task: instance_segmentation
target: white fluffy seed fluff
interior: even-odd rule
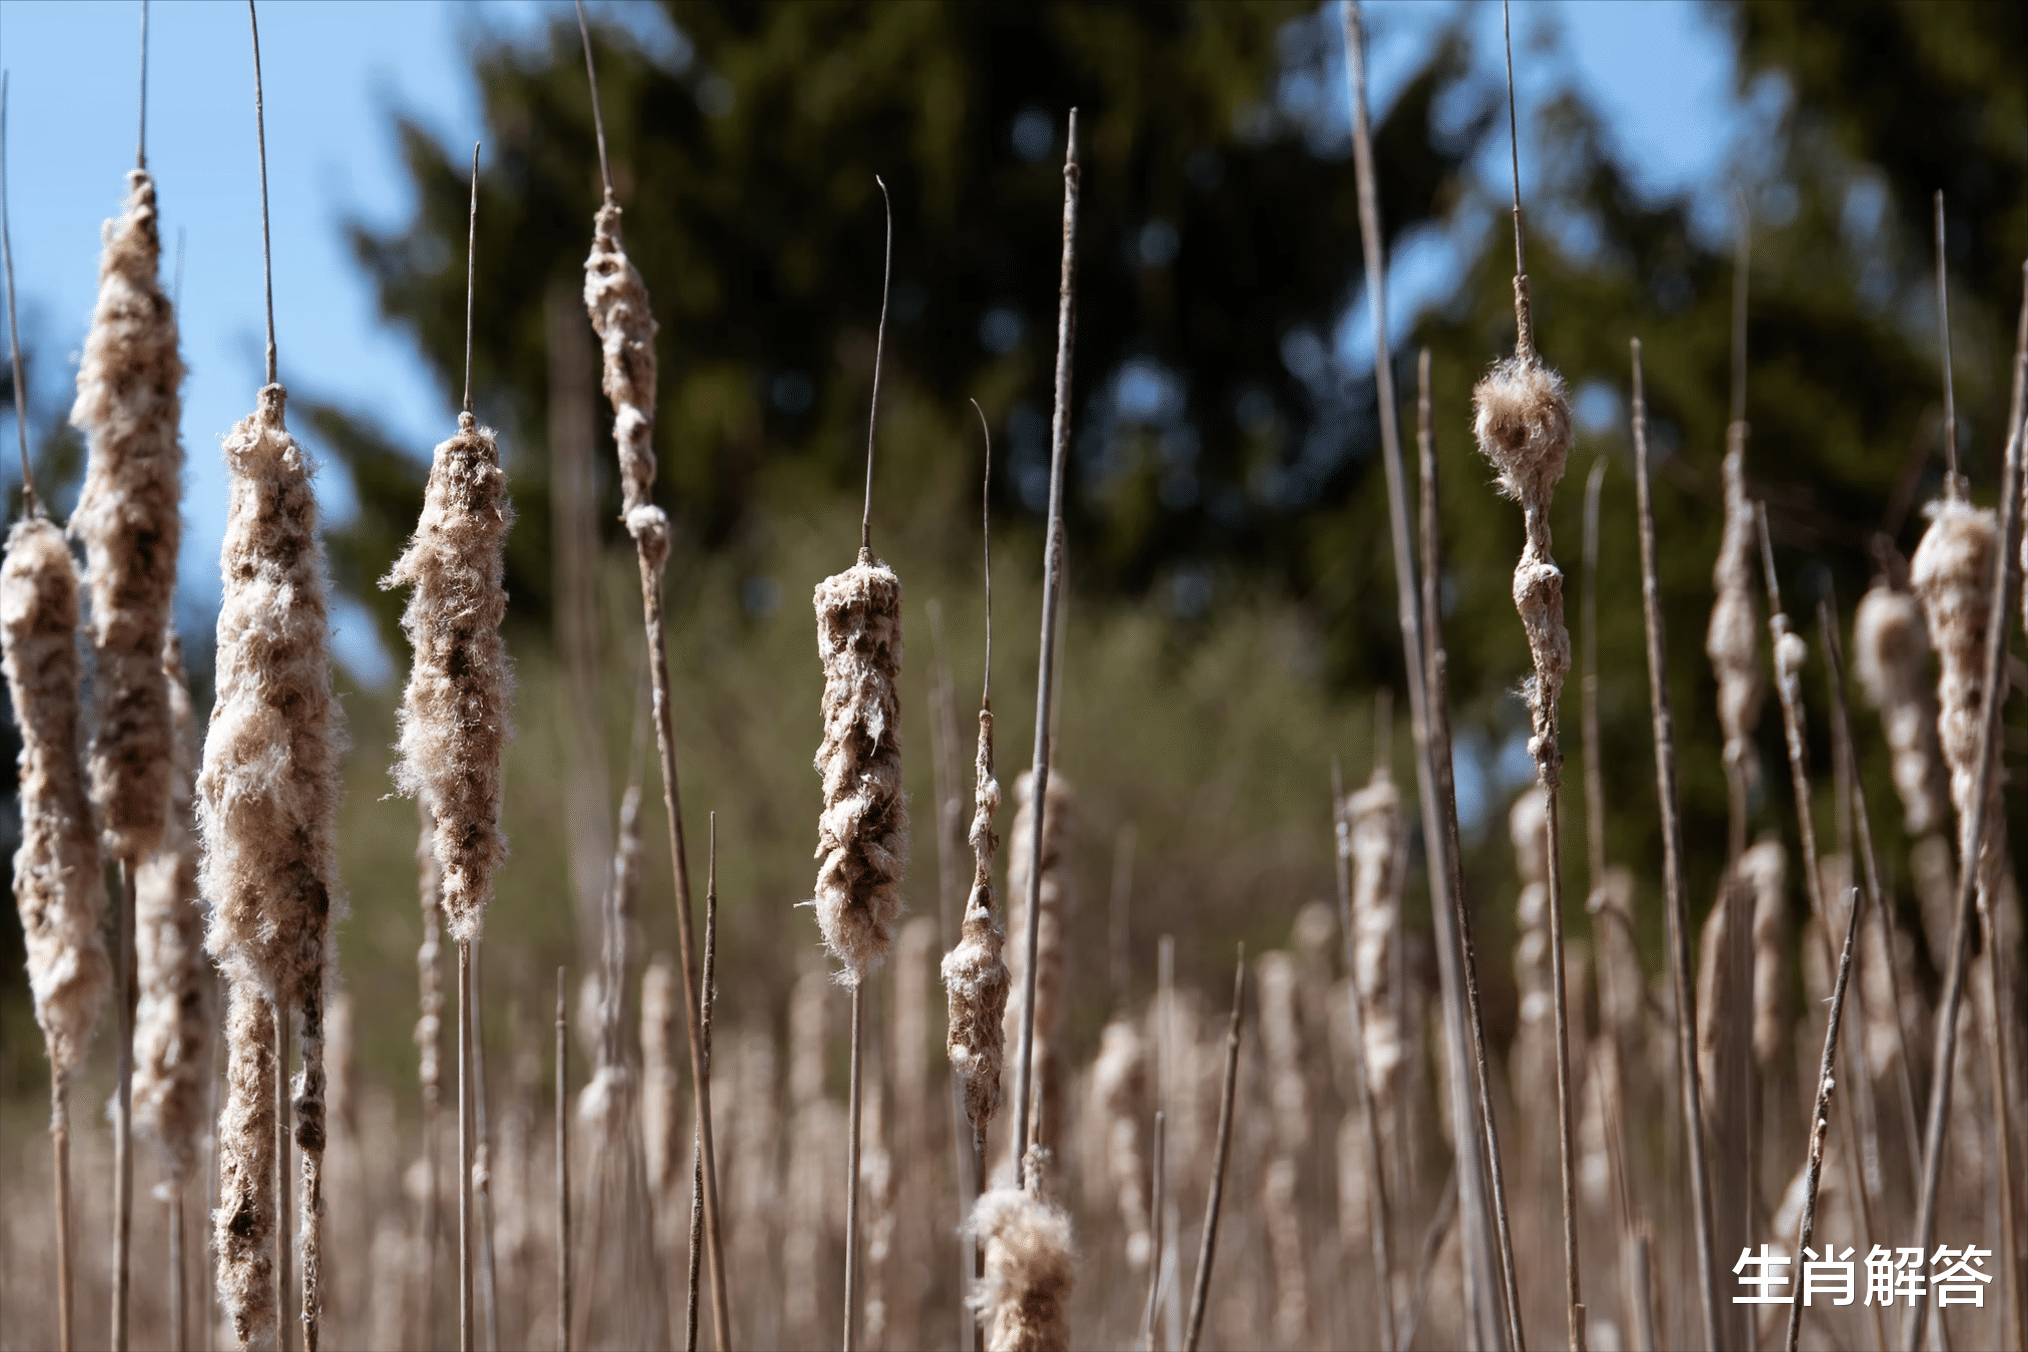
[[[984,1248],[984,1275],[970,1298],[986,1324],[986,1345],[990,1352],[1065,1352],[1070,1342],[1065,1306],[1074,1285],[1076,1260],[1069,1217],[1060,1207],[1018,1188],[997,1188],[980,1195],[966,1227]]]
[[[180,387],[184,375],[173,308],[158,282],[160,241],[154,182],[144,169],[128,173],[130,191],[120,218],[105,222],[97,302],[79,364],[71,422],[88,437],[87,471],[70,529],[86,546],[95,666],[96,717],[90,754],[91,787],[108,853],[134,862],[156,846],[163,830],[173,756],[167,690],[161,671],[162,644],[170,621],[180,537]]]
[[[1004,1025],[1010,978],[1004,959],[1005,938],[996,911],[991,865],[1000,840],[992,826],[1001,802],[1001,790],[993,772],[992,713],[982,709],[975,772],[975,811],[968,838],[975,855],[975,877],[963,916],[960,942],[943,959],[942,970],[948,1001],[947,1052],[961,1087],[966,1116],[980,1139],[1003,1101]]]
[[[1400,872],[1402,865],[1403,824],[1400,794],[1386,767],[1378,767],[1366,786],[1346,798],[1339,848],[1350,857],[1353,955],[1364,1033],[1364,1059],[1369,1088],[1381,1104],[1392,1102],[1393,1084],[1404,1057],[1402,1033],[1395,1016],[1393,949],[1400,927]]]
[[[1481,453],[1494,465],[1502,492],[1522,503],[1526,541],[1513,577],[1513,598],[1529,640],[1535,674],[1526,689],[1533,723],[1530,752],[1553,787],[1560,765],[1555,708],[1570,664],[1569,636],[1563,622],[1562,575],[1553,560],[1548,514],[1555,485],[1562,476],[1572,440],[1570,412],[1562,378],[1530,354],[1499,360],[1474,389],[1475,434]]]
[[[1993,602],[1994,562],[1999,540],[1995,513],[1955,498],[1934,505],[1931,522],[1911,562],[1911,585],[1923,603],[1929,631],[1941,661],[1937,689],[1939,743],[1950,774],[1951,795],[1959,820],[1961,858],[1963,831],[1976,799],[1987,632]],[[1978,885],[1987,897],[1995,897],[2006,864],[2000,775],[1993,776],[1978,866]]]
[[[1892,777],[1903,807],[1905,828],[1911,836],[1921,836],[1939,828],[1946,819],[1946,792],[1936,746],[1936,720],[1928,682],[1929,638],[1919,601],[1910,593],[1879,582],[1860,599],[1854,619],[1853,670],[1869,701],[1879,713],[1892,757]]]
[[[1765,1070],[1780,1052],[1787,1030],[1784,1002],[1784,969],[1782,958],[1788,930],[1786,852],[1780,840],[1765,837],[1742,853],[1737,868],[1753,899],[1753,1008],[1752,1045],[1756,1063]]]
[[[1030,1119],[1035,1140],[1051,1151],[1060,1143],[1068,1077],[1062,1031],[1068,1000],[1068,929],[1072,898],[1066,875],[1075,799],[1070,783],[1052,769],[1048,779],[1041,854],[1033,1029]],[[1016,780],[1016,811],[1011,831],[1008,867],[1009,909],[1008,967],[1013,997],[1007,1003],[1003,1026],[1006,1046],[1018,1047],[1021,1013],[1019,993],[1025,989],[1027,914],[1033,844],[1033,771],[1021,771]],[[1011,1170],[1024,1153],[1020,1145],[1010,1144],[1008,1164]]]
[[[1103,1136],[1103,1174],[1110,1183],[1126,1238],[1125,1253],[1132,1270],[1143,1271],[1151,1254],[1150,1223],[1146,1193],[1147,1176],[1141,1148],[1141,1125],[1147,1098],[1147,1050],[1132,1019],[1115,1018],[1102,1032],[1099,1052],[1092,1066],[1091,1093]]]
[[[423,507],[413,538],[380,586],[413,588],[401,621],[414,655],[399,717],[398,758],[392,774],[401,791],[427,801],[435,818],[435,850],[442,869],[442,902],[453,936],[463,943],[479,937],[495,871],[508,848],[500,828],[502,760],[509,729],[512,682],[508,657],[499,630],[505,614],[504,545],[512,517],[495,434],[462,412],[458,433],[436,447]]]
[[[1752,741],[1765,692],[1758,661],[1758,613],[1755,598],[1759,567],[1757,518],[1746,492],[1743,450],[1734,445],[1723,461],[1725,516],[1720,547],[1713,574],[1716,596],[1707,631],[1706,652],[1717,679],[1719,720],[1725,740],[1723,755],[1728,772],[1747,784],[1756,782],[1760,768]]]
[[[203,918],[197,886],[194,790],[198,745],[193,709],[176,634],[171,630],[158,661],[168,694],[172,755],[167,813],[159,847],[142,859],[136,869],[136,968],[139,993],[135,1026],[132,1094],[135,1132],[156,1144],[171,1180],[183,1181],[194,1163],[209,1090],[207,1055],[215,1020],[210,967],[203,950]]]
[[[326,977],[329,925],[341,912],[335,856],[335,819],[341,787],[342,717],[333,692],[328,642],[327,583],[308,453],[288,434],[284,419],[286,391],[278,384],[261,389],[258,412],[237,424],[223,444],[232,482],[221,562],[223,597],[217,622],[216,695],[198,785],[198,817],[204,848],[199,880],[210,911],[207,947],[233,980],[253,979],[282,1006],[293,1005]]]
[[[902,586],[893,572],[863,548],[855,566],[818,584],[814,592],[819,654],[826,675],[822,703],[824,736],[814,764],[823,781],[824,806],[819,821],[817,857],[821,860],[815,891],[816,916],[827,947],[844,964],[841,980],[855,985],[887,955],[902,908],[900,885],[908,859],[908,821],[899,742],[900,712],[896,687],[903,659],[901,622]]]
[[[608,202],[596,214],[593,246],[585,265],[584,301],[602,345],[603,370],[602,387],[612,403],[623,498],[622,515],[630,520],[636,510],[649,505],[657,468],[653,445],[657,374],[655,339],[657,329],[644,282],[626,254],[621,239],[621,208]]]
[[[65,1076],[80,1064],[91,1040],[110,981],[110,967],[99,931],[105,905],[97,838],[77,749],[81,669],[76,634],[79,621],[78,582],[74,563],[59,529],[43,517],[19,520],[9,531],[4,564],[0,564],[0,640],[14,716],[21,733],[19,793],[22,836],[14,858],[13,889],[23,930],[34,1010],[55,1072]]]

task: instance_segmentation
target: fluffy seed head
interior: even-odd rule
[[[274,1233],[278,1210],[274,1187],[276,1122],[275,1109],[275,1024],[271,1007],[253,980],[242,979],[231,984],[226,1026],[228,1057],[226,1099],[219,1125],[219,1203],[213,1216],[219,1297],[242,1349],[261,1344],[275,1332]]]
[[[1753,1049],[1757,1064],[1767,1067],[1780,1050],[1787,1030],[1783,1004],[1783,982],[1782,949],[1787,930],[1786,889],[1786,852],[1780,840],[1770,838],[1759,841],[1742,854],[1738,865],[1742,879],[1753,896]]]
[[[19,794],[23,834],[14,858],[13,889],[23,930],[34,1007],[54,1070],[65,1075],[80,1063],[93,1035],[111,975],[99,930],[105,903],[97,839],[78,755],[80,664],[76,636],[79,619],[78,581],[73,560],[58,528],[42,517],[19,520],[10,530],[4,564],[0,564],[0,642],[14,715],[21,734]]]
[[[601,340],[603,363],[602,387],[612,403],[623,496],[623,517],[649,503],[657,468],[653,445],[657,376],[655,337],[657,331],[644,282],[621,244],[621,211],[609,202],[597,212],[593,246],[585,265],[584,299],[595,331]]]
[[[1381,1101],[1387,1102],[1404,1055],[1401,1032],[1394,1013],[1392,951],[1400,926],[1400,878],[1403,826],[1400,792],[1385,767],[1378,767],[1367,785],[1347,797],[1339,848],[1350,857],[1353,957],[1364,1031],[1364,1057],[1369,1088]]]
[[[183,376],[175,314],[157,279],[160,245],[153,179],[140,169],[129,172],[130,192],[121,217],[104,225],[98,298],[79,366],[71,423],[86,433],[89,447],[85,479],[70,528],[86,545],[91,592],[97,716],[90,756],[91,785],[108,852],[133,861],[155,847],[163,829],[172,757],[170,715],[160,659],[174,592],[180,532],[180,387]]]
[[[1883,584],[1872,587],[1860,600],[1854,619],[1853,669],[1870,702],[1879,712],[1892,756],[1893,779],[1903,806],[1906,830],[1913,837],[1935,830],[1946,815],[1945,791],[1935,743],[1936,723],[1927,681],[1930,644],[1920,604],[1912,594]]]
[[[641,984],[642,1124],[650,1191],[658,1200],[669,1196],[676,1179],[682,1152],[680,1115],[677,1107],[679,1072],[676,1064],[677,1016],[680,1007],[676,974],[666,954],[658,954],[643,972]]]
[[[1134,1021],[1117,1017],[1103,1029],[1099,1053],[1092,1066],[1091,1094],[1104,1136],[1104,1172],[1112,1185],[1122,1224],[1127,1233],[1126,1254],[1131,1268],[1144,1271],[1151,1250],[1145,1183],[1146,1175],[1140,1148],[1140,1132],[1147,1092],[1146,1049]]]
[[[814,764],[823,781],[824,806],[819,821],[817,856],[821,861],[814,902],[825,944],[845,965],[841,980],[854,985],[880,962],[889,950],[902,908],[900,884],[908,858],[908,822],[899,743],[900,713],[896,686],[903,658],[901,624],[902,586],[893,572],[863,549],[856,565],[819,583],[814,593],[819,653],[826,679],[822,701],[824,736]]]
[[[136,867],[136,959],[139,997],[136,1015],[132,1094],[135,1132],[156,1143],[172,1180],[183,1180],[194,1161],[209,1086],[206,1059],[215,1018],[210,969],[203,951],[203,917],[199,901],[194,813],[194,781],[198,751],[194,715],[176,634],[171,630],[159,661],[168,696],[174,754],[169,779],[170,799],[160,847]]]
[[[1474,389],[1474,431],[1481,453],[1495,466],[1502,492],[1526,505],[1545,506],[1562,475],[1572,440],[1571,418],[1562,376],[1531,357],[1508,357],[1495,363]]]
[[[999,841],[992,824],[1001,802],[1001,790],[993,774],[992,714],[982,709],[975,772],[975,812],[969,836],[975,856],[975,878],[963,917],[960,942],[943,958],[942,971],[948,999],[947,1053],[961,1086],[966,1114],[976,1134],[982,1136],[1003,1100],[1004,1022],[1010,979],[1004,959],[1005,938],[996,913],[991,864]]]
[[[1933,518],[1911,562],[1911,585],[1923,603],[1929,630],[1940,659],[1937,691],[1939,739],[1962,832],[1976,804],[1987,629],[1993,603],[1994,562],[1999,543],[1995,512],[1949,498],[1933,508]],[[1978,866],[1980,887],[1993,897],[2004,869],[2004,816],[1995,811],[2002,790],[1997,774],[1992,781]]]
[[[435,850],[442,869],[442,902],[454,937],[466,942],[479,936],[495,870],[508,848],[500,828],[502,759],[509,726],[512,685],[509,661],[499,630],[506,608],[503,546],[512,518],[495,435],[463,412],[458,433],[437,447],[416,534],[380,586],[413,588],[401,622],[415,654],[401,709],[395,781],[402,791],[428,801],[435,815]]]
[[[235,426],[223,446],[233,477],[221,562],[223,597],[217,623],[216,696],[198,784],[198,821],[204,848],[199,880],[211,913],[206,946],[228,969],[245,968],[284,1007],[324,980],[328,926],[343,907],[336,885],[335,826],[344,736],[332,685],[328,644],[327,579],[308,455],[285,429],[283,386],[263,387],[257,412]]]
[[[987,1323],[986,1345],[991,1352],[1065,1352],[1069,1344],[1069,1329],[1064,1307],[1075,1282],[1075,1255],[1069,1218],[1064,1211],[1034,1195],[1015,1188],[999,1188],[980,1195],[966,1227],[984,1248],[985,1275],[973,1293],[972,1303]]]
[[[1736,447],[1727,453],[1723,465],[1726,512],[1720,548],[1713,575],[1716,598],[1707,630],[1706,651],[1717,678],[1719,720],[1725,737],[1724,758],[1728,769],[1749,784],[1757,780],[1759,767],[1752,740],[1765,691],[1758,663],[1758,613],[1754,595],[1759,558],[1756,514],[1746,494],[1743,451]]]

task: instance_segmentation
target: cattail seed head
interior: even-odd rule
[[[335,826],[344,736],[332,685],[328,643],[327,580],[308,454],[288,433],[284,420],[286,391],[278,384],[261,389],[258,411],[235,426],[223,446],[233,477],[222,557],[223,597],[217,623],[216,696],[198,784],[198,819],[204,847],[199,879],[211,914],[206,946],[236,980],[251,978],[285,1007],[325,980],[328,925],[343,910],[336,883]]]
[[[228,1055],[226,1098],[219,1125],[218,1204],[214,1219],[218,1295],[242,1349],[263,1342],[275,1333],[274,1233],[278,1211],[274,1188],[276,1124],[275,1107],[276,1027],[271,1006],[253,981],[241,979],[231,984],[226,1024]]]
[[[19,793],[23,833],[14,860],[13,889],[23,930],[35,1012],[54,1071],[66,1075],[80,1063],[90,1042],[110,980],[110,967],[99,931],[104,901],[97,836],[77,751],[81,670],[76,635],[79,619],[78,582],[74,562],[59,529],[45,518],[29,517],[11,527],[0,575],[0,638],[12,706],[21,737]]]
[[[1929,630],[1939,657],[1937,729],[1962,834],[1976,806],[1988,623],[1993,603],[1994,562],[1999,545],[1996,513],[1952,497],[1932,508],[1932,520],[1911,562],[1911,586],[1923,603]],[[1978,885],[1987,897],[1996,896],[2005,865],[2004,818],[2000,811],[2001,783],[1998,775],[1992,779],[1978,866]]]
[[[902,908],[900,884],[908,859],[908,821],[899,744],[900,712],[896,686],[903,658],[901,623],[902,587],[894,573],[863,548],[855,566],[820,583],[814,591],[819,653],[826,674],[822,706],[825,733],[814,764],[823,781],[824,808],[819,820],[817,857],[821,860],[814,902],[826,947],[845,964],[840,980],[854,985],[887,955]]]
[[[1756,843],[1741,855],[1738,865],[1740,876],[1753,897],[1753,1015],[1752,1044],[1756,1062],[1765,1069],[1781,1050],[1787,1027],[1784,1008],[1782,950],[1787,931],[1786,852],[1779,839],[1767,838]]]
[[[415,654],[401,709],[395,781],[403,792],[426,799],[435,815],[435,848],[442,870],[442,902],[453,936],[462,943],[479,937],[494,872],[507,850],[500,823],[502,756],[509,729],[512,678],[499,628],[505,614],[504,543],[512,518],[496,438],[467,412],[460,415],[458,434],[437,446],[416,534],[380,586],[414,588],[401,620]]]
[[[1513,577],[1512,594],[1529,642],[1534,674],[1524,688],[1533,719],[1530,752],[1551,788],[1556,784],[1561,762],[1555,709],[1570,665],[1569,635],[1563,621],[1562,574],[1552,558],[1548,513],[1554,487],[1561,478],[1572,441],[1570,414],[1563,379],[1529,353],[1497,361],[1474,389],[1475,433],[1481,453],[1494,465],[1502,492],[1523,504],[1525,543]]]
[[[203,950],[203,919],[197,887],[194,788],[198,747],[194,716],[177,637],[171,629],[159,660],[168,697],[173,749],[166,820],[159,848],[140,861],[135,873],[137,1002],[132,1093],[135,1132],[156,1143],[171,1179],[181,1182],[194,1162],[209,1088],[206,1058],[215,1017],[210,969]]]
[[[593,246],[585,265],[584,301],[602,345],[603,369],[602,386],[612,403],[623,497],[622,515],[630,518],[636,509],[649,504],[657,468],[653,445],[657,376],[655,337],[658,327],[653,317],[645,284],[621,244],[621,208],[608,202],[596,214]]]
[[[157,279],[160,245],[154,182],[144,169],[129,172],[130,192],[121,217],[104,225],[98,300],[79,364],[72,423],[89,438],[86,476],[70,526],[87,551],[97,714],[90,755],[91,786],[108,852],[133,862],[155,847],[163,831],[173,753],[167,692],[160,657],[173,599],[180,534],[180,387],[183,376],[175,315]]]
[[[1342,818],[1339,849],[1350,858],[1353,957],[1364,1032],[1364,1059],[1369,1089],[1382,1102],[1390,1101],[1393,1082],[1404,1057],[1402,1035],[1396,1019],[1393,995],[1393,947],[1400,929],[1400,877],[1403,825],[1400,793],[1386,767],[1377,767],[1367,785],[1347,797]]]
[[[983,1245],[985,1274],[971,1298],[987,1324],[986,1345],[990,1352],[1065,1352],[1069,1343],[1069,1329],[1064,1307],[1075,1281],[1075,1254],[1069,1217],[1061,1208],[1019,1188],[996,1188],[979,1196],[966,1228]]]
[[[980,1137],[1003,1102],[1004,1018],[1011,981],[1004,960],[1005,937],[996,915],[991,863],[1000,841],[992,826],[1001,802],[1001,790],[993,774],[992,713],[982,709],[975,772],[975,812],[968,838],[975,854],[975,877],[963,917],[960,942],[943,959],[942,970],[948,1001],[947,1053],[961,1087],[966,1117]]]
[[[1905,827],[1912,837],[1927,834],[1945,821],[1946,799],[1936,744],[1936,721],[1927,682],[1930,645],[1920,603],[1911,593],[1883,584],[1874,585],[1860,600],[1854,617],[1853,669],[1870,703],[1879,711],[1892,756],[1892,776],[1903,806]]]
[[[1092,1066],[1091,1094],[1104,1136],[1104,1176],[1112,1185],[1127,1240],[1125,1252],[1131,1268],[1143,1271],[1151,1253],[1150,1222],[1144,1189],[1146,1178],[1140,1147],[1141,1121],[1147,1093],[1147,1051],[1132,1019],[1116,1018],[1103,1029],[1099,1053]]]
[[[1723,461],[1725,516],[1721,544],[1713,575],[1716,598],[1707,630],[1706,652],[1718,680],[1718,714],[1725,741],[1723,756],[1729,771],[1749,785],[1758,779],[1759,765],[1752,740],[1765,691],[1758,663],[1758,613],[1754,595],[1759,564],[1757,518],[1746,493],[1743,450],[1735,444]]]
[[[650,1191],[658,1205],[671,1196],[682,1160],[683,1135],[677,1101],[680,1075],[676,1062],[678,1040],[677,1018],[680,1004],[676,974],[666,954],[657,954],[643,972],[641,983],[642,1125]]]

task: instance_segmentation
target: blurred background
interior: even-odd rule
[[[1413,783],[1396,623],[1338,7],[1301,4],[590,4],[615,190],[660,323],[659,497],[680,528],[668,579],[679,752],[694,868],[711,811],[717,813],[725,1018],[770,1025],[817,946],[810,916],[820,681],[806,596],[852,558],[881,277],[881,174],[894,195],[894,273],[871,534],[906,586],[905,742],[916,825],[911,908],[939,913],[939,799],[967,761],[982,661],[977,399],[993,435],[994,680],[1004,783],[1031,745],[1065,110],[1081,108],[1084,166],[1059,767],[1077,789],[1072,1040],[1085,1057],[1109,1010],[1153,987],[1157,936],[1174,935],[1179,981],[1217,983],[1236,942],[1282,944],[1298,908],[1331,892],[1331,762],[1357,783],[1382,753]],[[1716,890],[1727,803],[1704,635],[1719,528],[1735,229],[1751,228],[1747,465],[1799,623],[1827,596],[1847,612],[1869,580],[1876,532],[1911,550],[1941,478],[1939,344],[1932,286],[1931,193],[1945,190],[1961,459],[1979,501],[1993,499],[2028,218],[2028,17],[2008,4],[1551,4],[1513,8],[1521,170],[1539,347],[1570,381],[1580,437],[1552,518],[1575,625],[1583,475],[1605,460],[1597,605],[1608,857],[1631,868],[1647,970],[1660,971],[1659,857],[1627,425],[1628,338],[1643,339],[1694,917]],[[480,140],[475,406],[502,435],[518,518],[509,546],[510,642],[521,675],[506,813],[513,850],[488,929],[488,1038],[507,1048],[543,1021],[547,971],[595,959],[597,898],[620,790],[642,758],[640,615],[591,339],[577,294],[600,182],[578,33],[569,5],[276,5],[262,12],[277,333],[293,428],[318,455],[352,750],[341,848],[351,916],[339,932],[361,1063],[392,1079],[410,1073],[416,922],[413,805],[389,798],[393,709],[407,662],[396,597],[375,587],[414,524],[431,446],[451,432],[462,374],[468,165]],[[1431,349],[1460,809],[1494,1040],[1515,1024],[1510,798],[1533,778],[1517,686],[1529,659],[1508,591],[1522,526],[1469,442],[1469,385],[1511,342],[1508,146],[1498,5],[1379,3],[1366,8],[1395,381],[1412,412],[1417,348]],[[226,479],[215,446],[260,383],[259,210],[245,13],[234,5],[155,4],[146,130],[189,365],[181,629],[200,682],[210,644]],[[11,72],[8,180],[33,453],[60,515],[73,502],[83,451],[65,419],[95,282],[98,223],[117,212],[135,135],[138,7],[10,3],[0,10],[0,60]],[[0,1078],[31,1105],[45,1082],[14,926],[0,927]],[[1861,755],[1884,855],[1902,856],[1878,724],[1862,718]],[[673,948],[668,862],[651,830],[641,923],[647,949]],[[1433,973],[1418,863],[1405,906],[1411,962]],[[1795,836],[1788,792],[1766,776],[1752,825]],[[1781,764],[1779,720],[1762,718],[1763,762]],[[948,697],[959,744],[945,747],[931,708]],[[2028,751],[2017,701],[2005,758]],[[1586,840],[1570,826],[1566,867],[1582,870]],[[1101,962],[1123,915],[1126,963]],[[1564,749],[1579,765],[1573,681]]]

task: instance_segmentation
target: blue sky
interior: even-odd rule
[[[370,283],[353,262],[343,232],[348,220],[391,226],[413,209],[394,139],[393,114],[405,111],[451,145],[481,137],[480,110],[466,55],[485,34],[525,39],[571,8],[554,0],[354,0],[345,4],[301,0],[261,10],[274,263],[275,313],[282,380],[295,391],[369,412],[422,457],[454,424],[453,394],[432,376],[406,332],[379,321]],[[187,366],[183,427],[187,458],[182,598],[187,623],[203,623],[215,606],[226,491],[218,438],[250,409],[262,376],[260,228],[246,9],[230,0],[166,0],[151,7],[148,148],[162,203],[165,280],[179,276],[182,335]],[[48,355],[29,379],[42,400],[67,390],[94,297],[100,222],[117,211],[136,140],[139,3],[68,4],[50,0],[0,2],[0,62],[10,71],[8,184],[22,329]],[[1655,192],[1695,191],[1701,224],[1724,230],[1727,168],[1736,147],[1768,114],[1768,100],[1737,95],[1728,45],[1707,9],[1681,0],[1552,0],[1514,6],[1516,65],[1524,131],[1532,103],[1573,82],[1601,109],[1639,183]],[[1498,70],[1501,19],[1498,5],[1376,0],[1367,6],[1374,104],[1387,105],[1444,23],[1465,15],[1480,64]],[[1393,265],[1389,323],[1396,334],[1456,271],[1458,246],[1445,236],[1412,240]],[[340,610],[336,643],[340,658],[365,680],[385,679],[390,667],[362,611]],[[594,3],[594,16],[628,25],[657,49],[674,42],[658,10],[643,4]],[[1340,356],[1362,366],[1371,360],[1370,319],[1360,312],[1339,327]],[[1318,115],[1344,124],[1343,80],[1318,90],[1283,89],[1280,97],[1319,100]],[[339,520],[355,509],[341,471],[321,479],[327,515]],[[1506,194],[1504,139],[1476,166],[1490,193]],[[1523,138],[1524,188],[1532,150]]]

